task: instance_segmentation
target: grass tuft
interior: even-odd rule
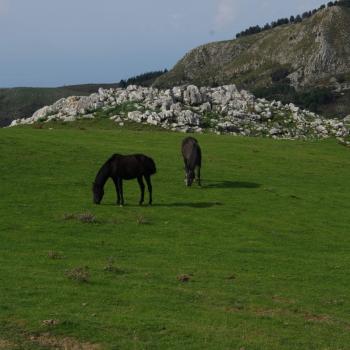
[[[150,221],[147,219],[142,215],[138,215],[136,219],[137,224],[140,225],[145,225],[150,224]]]
[[[85,223],[95,223],[97,222],[96,218],[93,214],[86,212],[87,213],[78,214],[76,217],[80,222]]]
[[[65,276],[72,280],[81,283],[86,283],[90,281],[90,277],[89,268],[86,266],[82,267],[78,267],[67,270],[66,269]]]
[[[182,274],[182,275],[177,276],[177,280],[181,282],[184,282],[185,283],[190,281],[192,277],[192,276],[186,274]]]
[[[115,265],[115,260],[111,257],[109,258],[108,259],[107,263],[104,267],[103,270],[106,272],[108,272],[116,274],[123,274],[125,271],[120,268],[119,267]]]
[[[48,258],[55,260],[63,259],[64,257],[62,253],[60,252],[55,251],[51,250],[48,253]]]
[[[79,221],[83,223],[97,223],[97,220],[95,215],[89,212],[87,212],[78,214],[68,213],[64,214],[63,219],[64,220],[75,220]]]

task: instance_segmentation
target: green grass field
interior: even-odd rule
[[[221,136],[205,134],[197,136],[203,151],[203,187],[184,188],[180,142],[185,135],[163,131],[111,128],[107,122],[98,128],[91,122],[67,125],[51,124],[43,128],[27,127],[0,130],[0,240],[0,349],[35,349],[72,348],[63,341],[70,341],[84,349],[211,349],[278,350],[285,349],[350,350],[350,234],[350,159],[349,150],[332,140],[307,142]],[[100,206],[92,205],[91,184],[99,167],[113,152],[128,153],[144,152],[155,159],[158,171],[153,178],[154,203],[152,207],[138,207],[139,190],[136,180],[124,183],[125,207],[115,207],[115,192],[111,181],[107,183],[105,198]],[[89,213],[94,222],[85,222],[79,214]],[[90,274],[82,277],[75,268],[82,268]],[[87,282],[78,281],[80,277],[87,278]]]

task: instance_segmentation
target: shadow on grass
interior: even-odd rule
[[[221,206],[224,204],[220,202],[176,202],[174,203],[153,203],[152,205],[144,204],[140,206],[136,204],[126,204],[123,206],[128,207],[140,207],[138,208],[145,207],[150,207],[148,208],[157,207],[180,207],[201,208],[208,208],[216,206]],[[110,203],[107,203],[103,204],[103,203],[100,205],[105,206],[114,206],[119,207],[118,205]]]
[[[217,188],[215,189],[232,188],[245,188],[250,189],[257,188],[261,187],[261,184],[249,182],[235,181],[213,181],[207,180],[204,182],[208,184],[206,184],[202,186],[203,188],[208,189]]]
[[[201,208],[208,208],[216,206],[220,206],[224,204],[223,203],[217,202],[196,202],[198,203],[190,202],[176,202],[174,203],[166,203],[162,204],[156,203],[151,206],[156,207],[182,207]]]

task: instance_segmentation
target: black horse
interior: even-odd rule
[[[182,153],[184,161],[185,167],[185,182],[187,186],[191,186],[193,181],[195,180],[195,170],[197,167],[197,181],[199,186],[201,186],[200,176],[201,160],[202,158],[201,149],[196,139],[192,137],[186,137],[182,142]]]
[[[152,186],[150,176],[156,173],[156,167],[153,159],[142,154],[128,155],[113,154],[103,165],[98,172],[94,181],[92,190],[93,192],[93,202],[96,204],[100,204],[104,194],[104,186],[109,177],[112,178],[115,185],[117,196],[117,205],[124,205],[123,188],[122,180],[137,179],[141,190],[141,197],[139,203],[141,206],[144,201],[144,192],[145,186],[143,180],[143,176],[146,181],[149,193],[149,204],[152,205]]]

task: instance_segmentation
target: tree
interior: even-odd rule
[[[296,24],[297,23],[302,22],[302,19],[300,15],[297,15],[295,19]]]

